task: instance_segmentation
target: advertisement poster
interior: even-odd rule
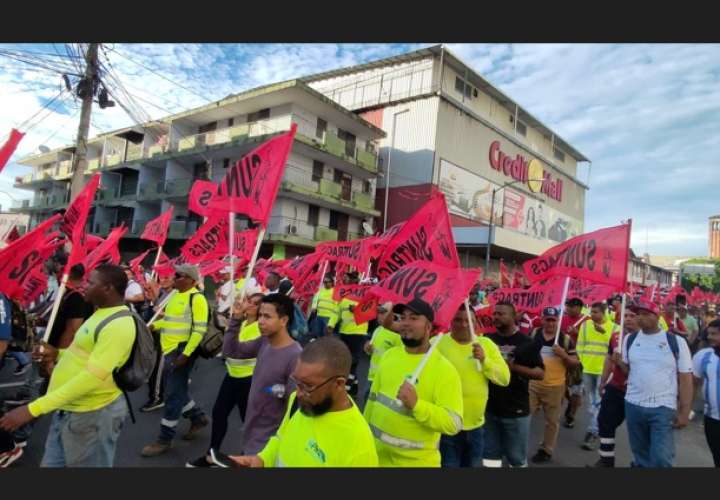
[[[546,205],[515,190],[506,189],[504,200],[503,226],[538,239],[545,239],[557,242],[562,242],[582,233],[582,226],[580,222],[562,213],[551,208]]]
[[[485,222],[489,221],[492,202],[492,190],[498,186],[445,160],[440,161],[440,174],[439,187],[445,196],[447,201],[449,212],[464,217],[478,221]],[[494,223],[500,225],[503,217],[503,191],[499,191],[495,197]]]

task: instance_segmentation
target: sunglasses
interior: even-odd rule
[[[295,377],[291,375],[289,378],[295,385],[299,391],[309,395],[316,391],[320,388],[328,383],[333,380],[344,377],[340,375],[333,376],[329,378],[320,384],[315,386],[310,386],[299,381]]]
[[[175,275],[175,279],[179,279],[188,278],[190,277],[184,274],[176,273]]]

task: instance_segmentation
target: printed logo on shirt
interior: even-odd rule
[[[499,346],[500,351],[503,358],[503,359],[507,360],[509,356],[513,356],[516,346],[512,345],[502,345],[504,346]]]
[[[325,454],[314,439],[310,439],[307,444],[306,451],[315,456],[320,462],[324,464],[326,462],[326,458]]]

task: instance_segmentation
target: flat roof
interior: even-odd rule
[[[578,161],[590,161],[587,157],[571,145],[564,139],[529,112],[513,99],[500,90],[442,44],[432,46],[402,54],[366,63],[310,75],[300,79],[304,81],[311,82],[340,76],[344,76],[358,72],[425,58],[437,56],[444,53],[443,59],[448,60],[450,65],[460,66],[468,71],[468,78],[474,85],[490,95],[512,112],[517,105],[519,117],[527,124],[555,137],[554,143],[565,152],[571,155]]]

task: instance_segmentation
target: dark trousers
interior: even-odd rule
[[[164,398],[165,381],[162,375],[165,361],[161,350],[158,349],[155,367],[148,381],[148,397],[149,401],[162,401]]]
[[[193,424],[201,422],[204,417],[204,413],[196,404],[189,394],[189,378],[196,358],[192,355],[183,367],[174,367],[174,361],[182,351],[185,344],[181,344],[178,349],[167,354],[164,358],[163,376],[166,381],[166,397],[161,424],[161,429],[158,441],[168,443],[172,441],[181,416],[191,420]]]
[[[625,401],[624,403],[625,392],[611,385],[607,385],[601,401],[600,409],[598,415],[598,423],[600,443],[599,452],[601,460],[607,465],[615,467],[615,436],[617,428],[624,422],[625,418]]]
[[[720,420],[718,420],[705,416],[704,423],[704,427],[706,439],[713,457],[715,467],[720,467]]]
[[[210,448],[217,452],[220,448],[227,431],[228,425],[228,417],[236,406],[244,423],[252,377],[235,378],[226,373],[220,387],[212,412],[212,424]]]
[[[347,346],[351,353],[352,358],[351,369],[348,379],[348,393],[354,398],[356,397],[358,390],[357,368],[362,354],[364,345],[367,340],[366,335],[360,334],[339,334],[340,338]]]

